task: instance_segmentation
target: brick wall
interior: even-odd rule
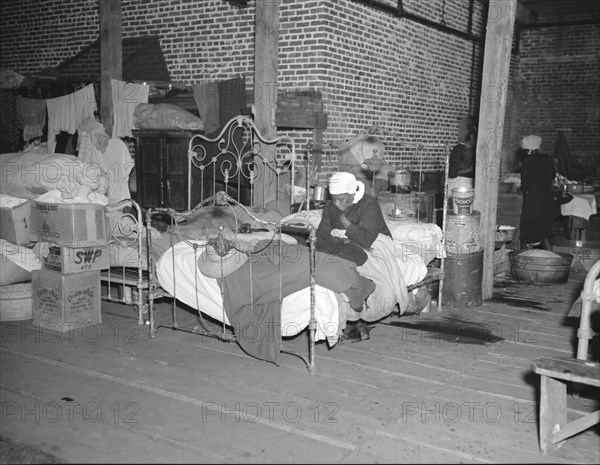
[[[459,120],[478,106],[478,95],[472,96],[473,72],[479,60],[472,62],[473,42],[353,1],[319,1],[318,21],[321,40],[326,47],[320,47],[316,53],[323,54],[322,67],[312,70],[312,84],[322,90],[326,110],[329,114],[328,129],[323,136],[326,144],[324,171],[329,172],[337,168],[336,150],[348,137],[376,125],[386,145],[385,157],[391,165],[426,170],[440,169],[445,155],[443,145],[454,144]],[[444,2],[404,1],[405,10],[441,22]],[[468,2],[448,2],[443,18],[448,26],[465,31]],[[481,10],[476,10],[474,29],[481,34]],[[411,146],[422,143],[420,150]],[[393,6],[398,2],[388,2]]]
[[[536,134],[542,137],[542,151],[552,154],[559,129],[566,129],[565,136],[573,155],[592,170],[598,166],[600,152],[600,25],[588,25],[549,27],[523,31],[519,45],[519,55],[513,59],[516,70],[514,77],[514,94],[513,129],[507,142],[513,150],[517,147],[520,135]]]
[[[329,115],[328,126],[323,135],[325,145],[323,169],[325,175],[337,168],[336,148],[349,136],[374,125],[378,126],[386,144],[386,157],[392,165],[429,170],[441,169],[444,154],[443,145],[454,145],[459,120],[468,113],[476,113],[479,103],[479,75],[483,50],[481,43],[441,31],[351,0],[280,0],[279,81],[291,99],[294,89],[316,88]],[[593,44],[598,42],[598,26],[583,26],[562,31],[534,30],[522,36],[521,53],[511,70],[513,98],[507,101],[506,147],[510,147],[519,133],[538,131],[546,144],[552,144],[552,131],[557,125],[570,127],[574,131],[568,139],[576,153],[587,158],[598,152],[598,54],[593,62]],[[252,86],[253,70],[255,1],[250,0],[244,9],[223,0],[122,0],[123,37],[158,35],[172,81],[190,84],[203,80],[223,79],[242,74]],[[46,67],[53,67],[70,58],[99,36],[98,0],[3,0],[0,21],[0,54],[2,66],[23,73],[38,72]],[[433,1],[403,0],[407,12],[467,33],[469,1]],[[474,2],[475,12],[472,33],[484,39],[485,16],[482,2]],[[301,157],[314,136],[312,131],[297,131],[293,134],[298,140],[298,151]],[[387,5],[396,6],[398,1],[386,0]]]

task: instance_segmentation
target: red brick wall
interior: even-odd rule
[[[329,126],[324,132],[324,172],[331,172],[337,168],[336,149],[346,137],[377,124],[386,142],[386,157],[391,164],[431,170],[441,168],[443,150],[429,145],[454,144],[459,120],[468,113],[476,113],[479,103],[479,73],[482,48],[480,44],[350,0],[280,0],[279,81],[292,100],[294,89],[315,88],[320,91],[329,117]],[[594,41],[598,42],[597,25],[566,30],[561,41],[556,38],[557,31],[532,31],[523,35],[519,60],[520,70],[512,75],[528,80],[513,86],[515,99],[507,102],[507,114],[516,121],[507,121],[505,132],[511,141],[522,132],[540,131],[538,124],[569,126],[576,132],[569,139],[575,151],[586,158],[598,152],[598,60],[592,61]],[[244,9],[223,0],[122,0],[123,37],[158,35],[172,81],[190,84],[205,79],[223,79],[242,74],[252,85],[253,71],[255,2],[250,0]],[[25,74],[56,66],[77,53],[99,36],[98,0],[3,0],[0,21],[0,50],[3,66]],[[466,32],[469,1],[433,1],[404,0],[405,11]],[[482,3],[476,0],[473,33],[484,39],[485,20]],[[297,131],[300,156],[312,138],[311,131]],[[535,91],[521,101],[524,84]],[[548,74],[561,85],[547,89]],[[544,144],[552,144],[552,137],[543,131]],[[406,144],[423,144],[422,150],[411,148]],[[562,103],[552,110],[548,100]],[[575,71],[570,74],[568,63],[576,63]],[[391,6],[397,5],[397,0],[385,0]],[[592,136],[589,128],[595,123],[596,131]],[[542,99],[544,106],[531,104]],[[560,65],[559,78],[553,71]]]

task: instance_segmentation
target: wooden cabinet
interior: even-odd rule
[[[180,211],[188,209],[188,146],[191,136],[203,133],[199,131],[171,130],[134,130],[133,134],[135,138],[135,147],[136,191],[135,200],[144,208],[167,207]],[[200,173],[196,169],[192,169],[192,185],[198,185]],[[200,193],[192,190],[192,208],[200,201]]]

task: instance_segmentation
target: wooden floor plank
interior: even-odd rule
[[[34,426],[11,418],[1,432],[17,442],[28,442],[69,461],[107,461],[109,451],[112,461],[185,462],[235,462],[442,463],[598,463],[597,432],[589,430],[572,438],[549,458],[540,457],[537,426],[539,378],[531,369],[531,361],[542,356],[569,356],[572,352],[576,327],[564,319],[572,296],[577,294],[581,279],[554,286],[520,285],[505,279],[496,300],[471,309],[446,308],[444,312],[416,315],[393,315],[374,325],[370,340],[357,344],[317,345],[316,374],[311,377],[301,359],[284,353],[279,367],[250,357],[236,344],[163,328],[150,340],[147,326],[138,327],[131,307],[103,303],[103,323],[96,328],[57,336],[33,328],[30,322],[1,323],[2,405],[47,405],[69,396],[82,404],[96,403],[112,415],[111,406],[135,401],[144,415],[142,424],[116,424],[108,419],[96,423],[42,422]],[[597,391],[567,399],[568,415],[574,419],[597,406]],[[304,334],[285,342],[292,348],[306,354],[308,340]],[[193,313],[185,311],[179,316],[182,324],[198,325]],[[168,322],[170,307],[161,303],[158,320]],[[60,437],[73,437],[72,444],[62,445]],[[290,408],[285,419],[280,412],[283,406]],[[261,406],[260,421],[252,414]],[[96,445],[111,443],[110,451]],[[267,406],[278,413],[271,419]],[[290,416],[300,410],[301,419]],[[95,443],[86,449],[90,437]]]

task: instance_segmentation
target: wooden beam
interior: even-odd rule
[[[111,79],[122,80],[122,30],[121,26],[122,20],[121,0],[99,0],[100,34],[100,61],[101,73],[100,96],[100,119],[108,135],[112,136],[113,118],[113,97],[112,92]]]
[[[257,0],[255,15],[255,64],[254,68],[255,110],[255,123],[262,134],[266,137],[272,139],[276,137],[276,130],[275,115],[277,106],[278,86],[278,73],[279,1],[267,0]],[[274,173],[267,169],[258,162],[257,166],[259,174],[255,188],[255,205],[264,205],[276,198],[277,191]],[[276,154],[276,147],[265,147],[263,154],[268,161],[274,161]]]
[[[481,242],[485,245],[482,284],[482,299],[486,300],[492,298],[493,284],[493,258],[498,196],[498,184],[500,173],[501,151],[512,44],[513,33],[517,7],[517,0],[491,0],[489,6],[484,55],[476,156],[475,194],[474,209],[481,212],[480,236]]]

